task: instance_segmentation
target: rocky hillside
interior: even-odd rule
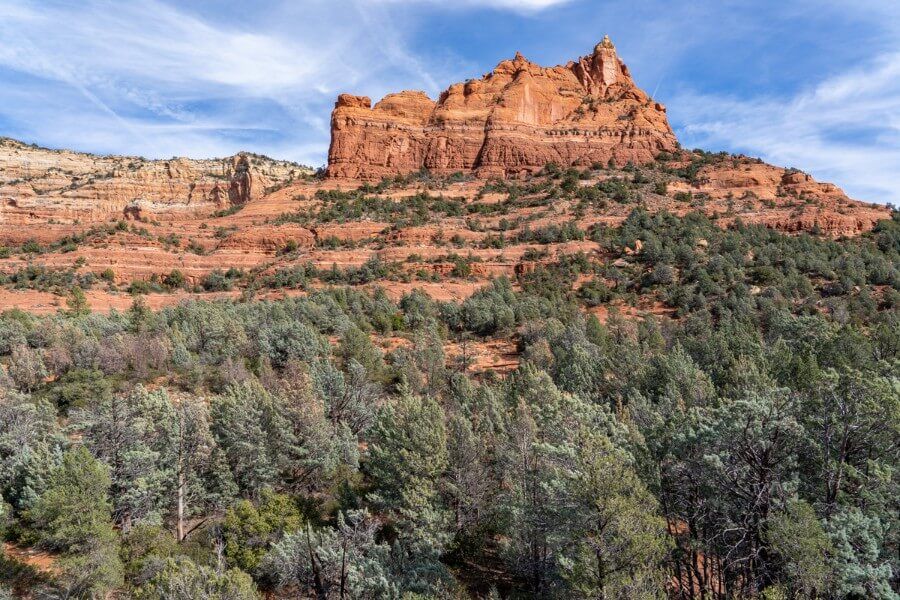
[[[788,234],[803,232],[834,238],[864,234],[892,215],[886,207],[850,200],[834,185],[819,183],[800,171],[778,168],[747,157],[695,152],[662,153],[656,161],[640,166],[561,169],[551,163],[536,175],[517,180],[484,180],[469,176],[441,177],[423,173],[371,183],[330,178],[297,180],[213,214],[208,210],[126,214],[112,210],[104,222],[75,221],[72,214],[50,204],[27,211],[9,206],[22,226],[0,229],[0,308],[14,306],[54,312],[71,286],[83,287],[96,308],[128,307],[132,293],[148,293],[156,306],[179,301],[186,294],[293,294],[326,284],[380,285],[395,297],[417,287],[442,300],[462,300],[496,276],[518,277],[572,254],[585,254],[593,264],[611,264],[642,252],[637,241],[610,253],[604,244],[608,229],[619,227],[633,212],[700,214],[723,229],[739,223],[764,225]]]
[[[290,181],[310,174],[311,170],[298,164],[245,153],[222,159],[194,160],[183,158],[164,160],[147,160],[139,157],[100,156],[63,150],[52,150],[29,145],[7,138],[0,138],[0,224],[5,226],[28,225],[44,219],[65,222],[95,223],[116,219],[175,219],[188,214],[205,214],[242,205],[255,198],[259,198]]]
[[[369,98],[344,94],[338,98],[332,117],[332,134],[328,172],[331,177],[376,179],[426,168],[435,173],[474,172],[481,176],[518,176],[539,171],[549,162],[570,166],[643,164],[651,161],[662,151],[673,151],[678,144],[666,117],[665,108],[636,86],[625,64],[619,58],[611,41],[606,37],[591,54],[564,66],[540,67],[518,54],[511,60],[505,60],[483,78],[452,85],[434,102],[422,92],[407,91],[388,95],[373,107]]]
[[[224,159],[152,161],[134,157],[102,156],[39,148],[0,138],[0,305],[53,311],[72,287],[84,288],[95,308],[128,307],[133,293],[149,293],[157,305],[174,302],[187,295],[290,294],[329,284],[380,285],[395,297],[417,287],[442,300],[462,300],[496,276],[519,278],[569,255],[585,255],[595,266],[624,261],[641,252],[640,239],[611,251],[606,244],[609,229],[619,227],[634,213],[687,215],[694,212],[723,229],[754,223],[788,234],[808,233],[827,238],[854,237],[869,232],[892,213],[885,206],[854,201],[835,185],[818,182],[802,171],[773,166],[751,157],[680,150],[662,108],[637,87],[607,38],[588,56],[564,66],[541,68],[520,56],[503,62],[485,78],[451,86],[435,103],[419,92],[394,93],[371,108],[368,99],[343,95],[335,108],[327,177],[317,179],[308,167],[246,153]]]

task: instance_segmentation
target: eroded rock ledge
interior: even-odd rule
[[[0,225],[8,227],[33,223],[36,218],[47,218],[62,222],[78,221],[87,223],[107,221],[111,219],[173,219],[185,214],[204,214],[243,205],[294,179],[310,174],[311,170],[296,164],[247,153],[241,153],[227,158],[198,160],[183,158],[156,160],[124,156],[101,156],[66,150],[53,150],[25,144],[8,138],[0,138]]]

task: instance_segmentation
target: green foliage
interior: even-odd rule
[[[834,515],[827,523],[827,530],[835,551],[834,564],[836,572],[837,593],[843,596],[864,598],[889,599],[896,598],[896,592],[892,590],[890,581],[894,574],[892,566],[887,557],[883,555],[886,529],[880,518],[874,515],[867,515],[857,508],[847,508]]]
[[[364,511],[353,511],[346,515],[338,513],[336,527],[314,528],[307,522],[301,530],[289,534],[273,546],[263,561],[263,569],[282,587],[297,586],[314,591],[317,597],[364,600],[397,597],[398,593],[390,572],[390,549],[388,544],[376,542],[377,523]]]
[[[70,290],[69,294],[66,300],[69,315],[78,316],[88,314],[90,311],[90,306],[82,289],[78,286],[74,286]]]
[[[436,302],[416,290],[395,303],[382,291],[320,286],[406,277],[401,266],[375,259],[351,270],[297,265],[272,273],[217,272],[209,285],[294,286],[307,293],[275,301],[186,302],[154,312],[139,300],[126,313],[88,314],[81,310],[38,317],[14,310],[0,314],[0,491],[7,537],[57,552],[57,583],[0,560],[0,577],[17,573],[23,591],[79,597],[108,593],[125,597],[256,597],[255,584],[267,593],[305,597],[414,598],[483,597],[495,588],[505,597],[591,598],[724,597],[896,598],[898,563],[898,438],[900,430],[899,220],[881,223],[872,234],[841,241],[783,234],[737,222],[726,230],[695,213],[682,218],[636,210],[618,228],[596,227],[589,232],[602,254],[555,255],[535,247],[523,259],[538,262],[515,280],[497,279],[460,303]],[[556,170],[551,181],[488,182],[483,191],[510,194],[506,202],[460,205],[461,214],[496,214],[516,205],[544,205],[553,197],[595,203],[617,196],[629,201],[662,177],[646,168],[632,168],[625,179],[584,187],[582,172]],[[357,192],[338,192],[317,200],[337,217],[358,209],[410,222],[442,209],[438,197],[420,197],[399,211],[363,200],[394,185],[391,181]],[[504,375],[484,370],[472,358],[503,353]],[[562,226],[529,232],[533,241],[578,235]],[[719,157],[695,153],[687,176]],[[670,182],[677,175],[671,161],[654,167]],[[463,276],[472,259],[450,254],[459,274]],[[582,309],[603,304],[604,322]]]
[[[275,366],[284,367],[289,361],[298,360],[305,362],[311,362],[328,352],[327,342],[311,327],[301,322],[282,322],[263,327],[258,333],[258,342],[261,354],[267,357]]]
[[[33,401],[29,397],[12,392],[0,393],[0,494],[17,510],[23,510],[31,506],[45,489],[47,480],[59,459],[60,449],[65,443],[57,427],[55,409],[46,401]]]
[[[118,541],[110,516],[112,508],[107,496],[111,481],[107,466],[96,461],[83,446],[63,454],[60,465],[50,472],[46,488],[27,515],[38,543],[65,553],[61,567],[66,575],[61,580],[75,593],[99,594],[120,584],[122,580],[122,566],[118,556]]]
[[[226,598],[230,600],[257,600],[260,596],[251,577],[240,570],[230,569],[221,574],[214,569],[196,564],[186,557],[169,558],[163,568],[149,581],[136,591],[135,597],[142,600],[218,600]]]
[[[168,428],[174,420],[173,407],[164,391],[149,392],[140,386],[127,396],[110,395],[79,411],[72,417],[84,435],[86,445],[94,455],[110,465],[110,492],[115,522],[127,528],[134,522],[157,522],[160,518],[167,477],[165,471],[170,440]]]
[[[85,448],[80,447],[63,454],[61,464],[50,473],[47,487],[29,513],[33,528],[40,543],[55,549],[75,552],[86,549],[96,541],[109,541],[115,539],[111,525],[111,506],[107,496],[111,481],[107,467],[95,460]]]
[[[594,279],[579,287],[578,294],[581,300],[588,306],[598,306],[609,302],[613,297],[613,291],[602,280]]]
[[[225,552],[230,564],[250,573],[255,573],[272,543],[284,534],[298,531],[302,525],[299,510],[289,496],[275,493],[269,490],[263,490],[258,505],[246,500],[237,501],[226,513],[223,525],[223,538],[225,542]]]
[[[480,335],[488,335],[512,326],[515,322],[515,314],[512,306],[514,302],[510,284],[508,280],[497,280],[490,285],[479,290],[464,302],[456,316],[445,313],[445,317],[452,327],[472,331]]]
[[[438,561],[449,539],[448,515],[440,497],[440,477],[447,465],[448,455],[443,410],[433,399],[403,393],[395,401],[385,406],[380,412],[374,428],[368,468],[376,488],[370,498],[374,505],[390,513],[396,535],[394,554],[406,589],[424,593],[433,591],[447,575]]]
[[[205,291],[212,292],[229,291],[232,287],[237,274],[230,276],[228,272],[223,273],[221,270],[215,269],[203,277],[200,285]]]
[[[587,434],[579,449],[573,493],[577,507],[571,537],[559,560],[563,575],[575,596],[586,598],[663,598],[665,574],[663,564],[670,546],[665,520],[659,514],[659,503],[628,463],[628,457],[602,436]]]
[[[174,268],[170,273],[164,276],[162,284],[171,289],[176,289],[184,287],[186,279],[182,271]]]
[[[356,326],[349,328],[343,333],[335,350],[335,354],[343,365],[348,365],[351,361],[355,361],[364,367],[367,372],[375,374],[381,371],[383,364],[381,352],[373,343],[369,336]]]
[[[212,429],[228,463],[235,481],[242,493],[248,495],[276,483],[278,476],[278,461],[277,446],[290,429],[274,398],[256,382],[230,386],[223,395],[213,400],[211,407]]]
[[[457,198],[447,198],[443,196],[432,196],[425,192],[396,199],[370,195],[366,195],[366,191],[384,191],[362,189],[357,191],[319,190],[314,197],[321,203],[317,209],[304,212],[284,213],[276,219],[275,224],[290,223],[308,224],[310,222],[337,222],[356,221],[366,219],[378,222],[387,222],[399,227],[424,225],[436,217],[459,216],[464,215],[464,200]]]
[[[48,373],[41,352],[24,345],[13,347],[7,368],[8,373],[16,387],[23,392],[30,392],[36,390],[43,382]]]
[[[782,559],[786,586],[793,589],[794,594],[808,596],[824,590],[829,580],[828,556],[833,554],[832,545],[813,509],[810,505],[800,500],[788,502],[783,511],[771,516],[768,521],[765,537],[773,552]]]
[[[138,587],[154,576],[168,559],[176,557],[179,553],[178,543],[171,533],[160,526],[139,524],[132,527],[127,533],[123,533],[120,554],[124,567],[125,579],[131,585]]]
[[[48,387],[43,395],[65,414],[72,408],[83,408],[94,402],[102,402],[109,399],[113,390],[110,380],[106,378],[102,372],[96,369],[85,369],[75,368],[66,372]]]

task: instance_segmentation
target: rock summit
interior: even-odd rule
[[[451,85],[435,102],[421,91],[404,91],[388,95],[373,106],[369,97],[341,94],[332,114],[327,175],[340,178],[375,179],[426,169],[442,175],[462,171],[484,177],[510,177],[536,172],[552,161],[564,167],[652,162],[660,152],[677,150],[677,140],[667,120],[666,109],[637,86],[609,38],[604,37],[591,54],[564,65],[543,68],[517,53],[513,59],[501,61],[487,76]]]

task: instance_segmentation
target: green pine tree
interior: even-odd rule
[[[51,472],[46,489],[27,515],[38,543],[61,552],[63,556],[60,564],[63,574],[58,579],[72,595],[98,596],[122,583],[122,565],[118,555],[119,541],[111,520],[112,505],[107,497],[111,482],[108,468],[93,458],[86,448],[80,446],[63,454],[61,464]]]

